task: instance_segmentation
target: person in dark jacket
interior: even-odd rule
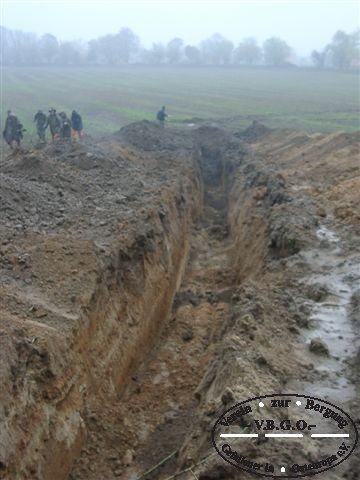
[[[40,110],[38,110],[34,117],[34,121],[36,124],[37,132],[40,142],[45,142],[45,131],[48,125],[48,121],[46,115]]]
[[[22,125],[19,121],[17,117],[9,110],[7,112],[7,116],[3,133],[3,137],[11,149],[20,147],[20,142],[23,137],[23,133],[25,130]],[[14,148],[14,142],[17,145]]]
[[[76,138],[80,138],[82,135],[83,125],[81,116],[77,111],[73,110],[72,113],[71,117],[72,135],[74,139]]]
[[[66,112],[60,112],[59,115],[61,124],[60,129],[60,135],[61,139],[68,140],[72,139],[71,138],[71,124],[70,120],[65,113]]]
[[[60,138],[61,125],[61,121],[54,108],[49,109],[49,113],[47,121],[49,126],[53,141]]]
[[[165,122],[165,118],[168,116],[165,111],[165,106],[161,106],[163,107],[158,111],[157,115],[157,119],[162,129],[163,127],[164,129]]]

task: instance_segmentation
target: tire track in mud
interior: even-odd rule
[[[80,457],[75,463],[69,478],[73,480],[91,480],[119,478],[123,480],[135,480],[144,472],[181,447],[198,404],[194,394],[214,353],[217,332],[230,310],[233,279],[229,268],[228,253],[231,247],[227,217],[227,199],[220,175],[205,185],[203,213],[201,217],[193,228],[188,265],[179,291],[175,297],[172,314],[160,333],[157,345],[148,356],[131,380],[124,394],[110,404],[100,405],[87,415],[88,437]],[[175,454],[172,459],[152,475],[146,475],[147,479],[157,479],[172,472],[175,468],[176,458]],[[221,158],[215,158],[221,167]]]

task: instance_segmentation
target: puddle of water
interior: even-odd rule
[[[300,191],[307,190],[311,190],[313,187],[309,185],[292,185],[291,188],[294,191]]]
[[[290,390],[325,399],[341,406],[355,397],[355,387],[347,377],[347,361],[355,355],[359,343],[352,324],[348,316],[349,308],[353,291],[360,287],[360,280],[358,276],[358,264],[354,256],[345,257],[341,256],[341,240],[335,233],[325,226],[321,226],[316,233],[319,240],[325,240],[329,243],[329,247],[325,249],[314,249],[303,253],[302,257],[309,265],[310,274],[304,279],[304,284],[309,285],[319,284],[326,287],[328,294],[322,302],[311,302],[312,308],[310,319],[311,328],[303,331],[303,339],[307,345],[312,339],[319,338],[325,342],[329,350],[329,356],[316,355],[308,350],[307,354],[309,359],[314,365],[318,377],[315,384],[311,381],[295,381],[288,385]],[[356,279],[349,284],[346,279]]]
[[[319,228],[316,233],[317,237],[321,240],[327,240],[332,243],[338,243],[340,242],[340,238],[332,231],[325,226],[324,225],[320,227]]]
[[[327,248],[319,248],[304,252],[301,256],[309,267],[309,274],[304,280],[305,285],[319,284],[326,287],[328,294],[321,302],[307,302],[312,308],[310,319],[311,329],[302,331],[303,339],[308,346],[312,338],[319,338],[325,342],[329,350],[329,356],[316,355],[308,350],[306,356],[315,368],[316,380],[294,380],[288,384],[288,391],[325,399],[347,410],[347,405],[356,398],[356,387],[348,377],[348,362],[355,354],[360,344],[352,323],[348,315],[352,293],[360,287],[359,260],[355,255],[345,257],[342,253],[340,238],[326,226],[321,226],[317,232],[318,239],[327,242]],[[344,465],[327,473],[327,480],[340,480],[347,468]],[[318,443],[321,453],[325,454],[330,445],[327,440],[325,447],[322,442]],[[329,433],[333,427],[329,425]],[[336,449],[336,441],[332,447]]]

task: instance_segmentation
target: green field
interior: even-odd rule
[[[7,109],[11,108],[27,128],[26,140],[31,141],[36,139],[32,119],[35,112],[40,108],[46,111],[53,106],[59,111],[63,110],[70,114],[72,109],[77,109],[83,116],[86,132],[95,135],[107,134],[115,131],[125,124],[136,120],[147,119],[152,120],[161,105],[166,105],[170,115],[169,122],[177,124],[193,117],[212,119],[231,118],[233,126],[241,128],[248,125],[254,118],[272,127],[288,127],[305,129],[310,131],[359,130],[359,76],[353,73],[296,69],[182,67],[152,67],[131,66],[122,68],[2,68],[2,91],[1,114],[2,120]]]

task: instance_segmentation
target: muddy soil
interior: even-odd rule
[[[211,442],[211,426],[227,406],[257,395],[294,391],[334,401],[358,420],[359,295],[360,215],[359,134],[311,134],[289,130],[271,130],[257,123],[235,134],[213,125],[164,131],[149,121],[127,126],[110,138],[96,143],[89,139],[80,144],[58,144],[11,155],[1,161],[1,222],[0,231],[1,305],[0,344],[2,387],[0,399],[0,478],[26,480],[194,479],[245,479],[254,477],[235,470],[214,453]],[[355,454],[352,459],[330,472],[328,479],[358,478]],[[322,447],[318,443],[303,448],[304,459],[314,457]],[[264,447],[271,455],[271,444]]]

